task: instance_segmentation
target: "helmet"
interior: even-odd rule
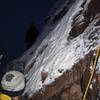
[[[11,96],[10,98],[8,95],[1,93],[0,94],[0,100],[11,100]]]
[[[10,92],[18,92],[24,89],[25,87],[25,80],[24,76],[21,72],[15,71],[8,71],[10,72],[6,72],[3,77],[1,81],[1,87],[2,89],[7,91]]]

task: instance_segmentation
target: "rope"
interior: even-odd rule
[[[86,98],[87,93],[91,82],[93,77],[96,66],[98,60],[100,48],[100,44],[99,47],[98,47],[95,59],[92,72],[88,83],[84,94],[83,96],[83,100],[87,99]]]

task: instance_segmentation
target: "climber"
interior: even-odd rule
[[[8,71],[10,72],[6,72],[2,78],[0,84],[0,93],[1,91],[0,96],[0,100],[18,100],[18,98],[23,92],[25,88],[25,80],[24,76],[21,72],[17,71]],[[4,99],[7,98],[9,99]]]

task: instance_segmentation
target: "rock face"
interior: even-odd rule
[[[39,33],[33,22],[31,22],[29,26],[28,31],[27,30],[25,41],[26,45],[26,49],[29,49],[36,40],[39,34]]]
[[[47,34],[47,35],[36,49],[34,53],[32,53],[34,48],[37,45],[33,45],[33,48],[30,48],[24,55],[23,59],[26,58],[30,58],[28,62],[24,65],[25,67],[25,71],[24,69],[26,80],[26,87],[24,92],[22,96],[22,100],[82,100],[83,95],[85,91],[93,66],[94,61],[96,53],[96,51],[100,42],[100,0],[57,0],[57,2],[50,13],[52,15],[49,15],[46,19],[46,25],[44,28],[43,33]],[[100,73],[97,73],[100,68],[98,70],[96,67],[95,73],[86,97],[87,100],[97,100],[97,98],[100,98],[99,96],[100,84]],[[31,26],[31,30],[30,28],[26,37],[27,49],[31,46],[34,40],[34,36],[31,32],[35,31],[34,30]],[[37,37],[37,31],[36,30],[35,32]],[[97,63],[98,66],[100,66],[100,63]],[[25,62],[25,61],[21,59],[21,61]],[[31,36],[31,40],[30,42],[30,38]]]
[[[45,88],[45,91],[42,90],[34,95],[31,99],[32,100],[81,100],[82,96],[82,93],[80,84],[80,80],[81,76],[80,75],[80,70],[82,70],[78,68],[77,65],[75,65],[76,67],[71,70],[72,71],[66,71],[68,72],[64,73],[64,75],[57,79],[56,80],[55,82]]]

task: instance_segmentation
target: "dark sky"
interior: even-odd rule
[[[25,34],[29,25],[30,21],[34,21],[39,31],[40,31],[44,23],[43,22],[44,17],[46,16],[53,5],[54,1],[55,0],[0,0],[0,52],[4,54],[4,63],[6,63],[14,58],[19,57],[25,50]]]

